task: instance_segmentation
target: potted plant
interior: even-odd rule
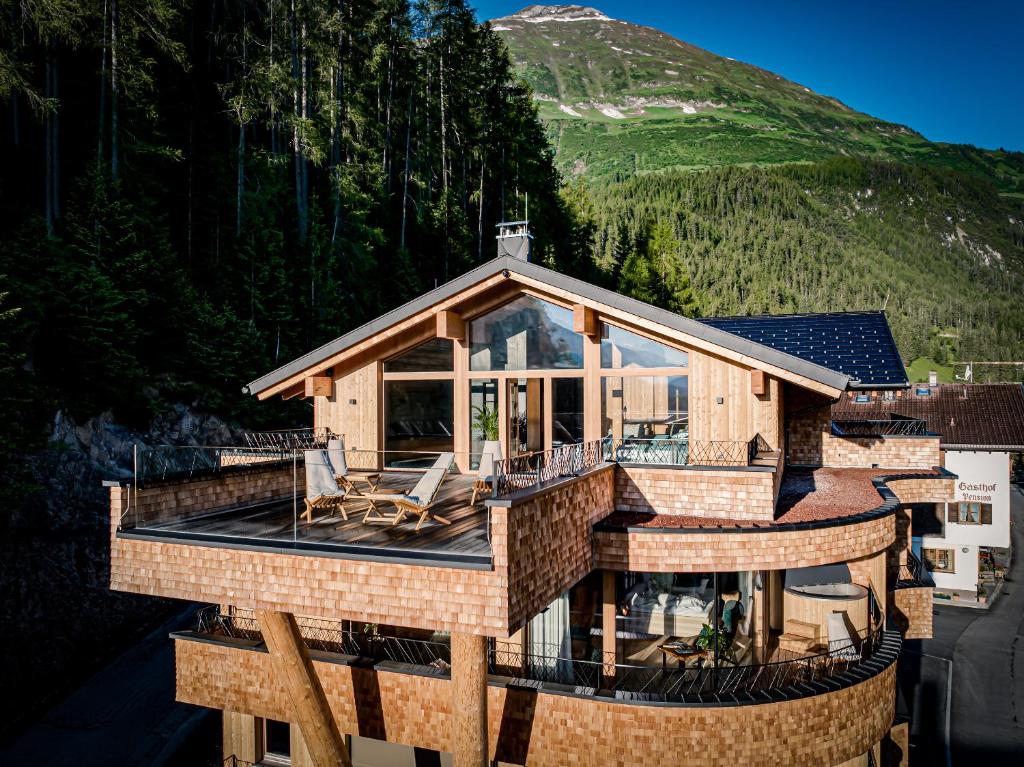
[[[499,417],[497,408],[491,408],[485,405],[473,407],[474,416],[472,424],[474,431],[481,435],[482,439],[488,441],[497,441],[499,438]]]
[[[709,652],[713,652],[715,632],[710,624],[704,624],[694,641],[695,647]],[[725,657],[728,652],[730,644],[728,637],[718,631],[718,653],[719,657]]]

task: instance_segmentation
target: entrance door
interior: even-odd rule
[[[507,426],[507,453],[508,457],[542,451],[545,444],[543,409],[543,378],[514,378],[507,381],[507,401],[508,419]]]

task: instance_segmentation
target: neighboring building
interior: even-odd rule
[[[923,423],[928,433],[940,434],[944,467],[958,476],[952,501],[942,504],[919,504],[913,511],[913,551],[923,560],[939,594],[975,601],[979,596],[980,553],[989,548],[1007,549],[1010,544],[1010,488],[1012,455],[1024,451],[1024,388],[1019,384],[949,384],[945,385],[918,385],[894,398],[881,393],[869,393],[843,399],[833,409],[833,419],[875,419],[895,422],[895,426]]]
[[[896,666],[903,637],[930,637],[932,593],[910,548],[910,504],[953,502],[955,476],[942,468],[937,435],[877,435],[868,421],[837,436],[830,410],[836,399],[882,388],[904,393],[908,383],[881,312],[692,321],[505,254],[253,382],[247,389],[260,398],[309,397],[315,427],[307,432],[254,434],[246,449],[165,448],[140,451],[134,480],[111,486],[111,588],[207,603],[194,630],[175,634],[177,699],[223,711],[224,763],[358,764],[717,765],[871,765],[907,763],[907,723],[896,718]],[[297,446],[321,448],[330,434],[345,435],[345,462],[314,451],[305,463]],[[330,467],[351,489],[342,502],[330,498]],[[397,492],[409,516],[399,518],[383,491]],[[489,471],[484,453],[496,443],[504,456]],[[321,499],[303,514],[307,483]]]

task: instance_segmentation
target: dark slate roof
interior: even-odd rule
[[[857,403],[851,398],[843,398],[833,406],[832,417],[836,420],[889,420],[893,414],[927,421],[929,432],[940,434],[940,443],[946,448],[1024,450],[1024,389],[1021,384],[946,384],[932,387],[921,386],[904,393],[897,399],[888,401],[873,395],[869,403]],[[917,393],[918,388],[930,391],[930,395],[922,396]]]
[[[903,365],[884,313],[880,311],[705,318],[700,322],[850,376],[852,388],[881,388],[906,387],[908,383]]]
[[[835,389],[845,390],[851,377],[845,372],[790,353],[700,321],[688,318],[554,271],[539,265],[509,256],[499,256],[340,337],[247,384],[245,393],[257,394],[390,327],[395,324],[488,278],[506,271],[517,274],[618,309],[643,319],[664,325],[680,332],[804,377]]]

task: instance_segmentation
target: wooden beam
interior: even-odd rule
[[[259,625],[269,652],[273,672],[278,682],[284,687],[293,707],[294,715],[291,720],[299,726],[312,763],[318,767],[351,767],[351,759],[344,739],[340,732],[293,615],[271,610],[258,610],[257,614]]]
[[[436,333],[438,338],[457,340],[463,340],[465,337],[465,321],[456,313],[449,310],[442,310],[437,313],[436,318]]]
[[[602,650],[605,676],[609,679],[615,677],[616,643],[616,611],[617,607],[616,594],[616,572],[606,569],[603,573],[602,594]]]
[[[451,633],[451,671],[452,709],[451,746],[454,767],[484,767],[488,764],[487,689],[487,637],[458,633]]]
[[[763,395],[767,393],[767,386],[765,373],[761,370],[754,369],[750,371],[751,379],[751,393],[755,395]]]
[[[328,376],[312,376],[305,379],[304,384],[304,396],[309,397],[322,396],[327,397],[332,395],[333,382],[332,378]]]
[[[597,313],[591,308],[583,304],[573,304],[573,330],[578,333],[588,336],[597,336],[599,333],[599,324],[597,318]]]

